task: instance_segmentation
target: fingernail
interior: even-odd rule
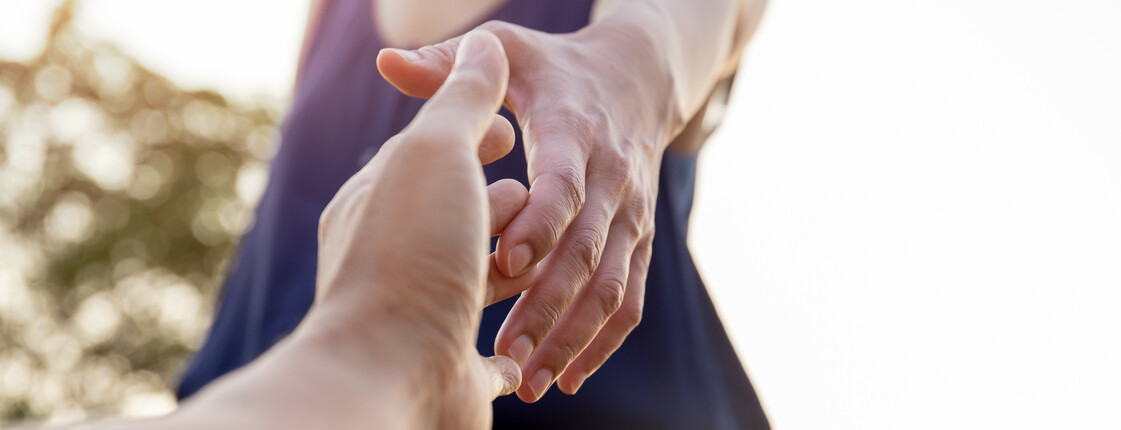
[[[572,387],[571,386],[573,395],[577,393],[587,379],[589,375],[581,375],[576,381]]]
[[[393,48],[388,48],[388,50],[393,52],[405,60],[411,63],[419,61],[422,58],[419,54],[413,51]]]
[[[528,335],[520,335],[511,345],[509,349],[510,358],[513,358],[520,366],[524,366],[532,353],[533,347],[533,343]]]
[[[527,267],[532,259],[532,252],[527,244],[522,244],[514,247],[511,251],[508,257],[508,272],[511,277],[520,275]]]
[[[531,380],[529,387],[537,399],[541,398],[545,392],[553,382],[553,373],[547,369],[540,369]]]

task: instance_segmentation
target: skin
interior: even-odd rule
[[[387,50],[378,57],[381,74],[407,94],[432,99],[404,132],[389,141],[371,162],[342,187],[322,216],[316,302],[299,329],[257,361],[217,381],[169,416],[142,421],[85,423],[70,428],[126,429],[249,428],[490,428],[492,399],[518,389],[524,375],[534,376],[518,393],[523,400],[535,402],[558,377],[563,391],[573,393],[617,348],[641,318],[642,299],[653,231],[652,221],[661,153],[689,122],[718,80],[730,74],[761,15],[764,1],[599,0],[588,28],[570,35],[550,35],[499,22],[484,23],[481,30],[411,52]],[[479,165],[502,157],[513,145],[512,125],[493,113],[501,103],[515,112],[525,134],[532,189],[528,192],[513,180],[486,186]],[[496,340],[496,351],[514,357],[480,357],[473,348],[482,306],[524,292]],[[487,233],[500,236],[498,253],[486,256]],[[312,20],[323,10],[317,2]]]
[[[493,33],[472,32],[459,48],[458,59],[446,82],[405,130],[386,143],[381,151],[342,187],[322,215],[319,236],[319,265],[316,300],[308,315],[294,333],[255,362],[213,383],[169,416],[142,421],[85,423],[69,428],[130,430],[215,429],[478,429],[491,428],[491,400],[516,390],[522,372],[512,358],[479,356],[474,346],[483,306],[492,300],[495,290],[528,286],[532,278],[504,279],[497,285],[488,238],[499,234],[524,205],[528,193],[517,181],[503,181],[487,187],[480,164],[505,156],[513,146],[513,132],[496,125],[495,114],[507,89],[508,65],[502,46]]]
[[[523,367],[525,384],[516,392],[523,401],[536,402],[555,381],[563,392],[572,394],[612,355],[641,320],[646,279],[654,233],[654,217],[662,154],[706,102],[715,84],[733,72],[743,49],[760,19],[765,1],[713,0],[599,0],[595,5],[590,26],[571,34],[547,34],[504,22],[489,22],[479,27],[495,34],[505,46],[510,63],[510,82],[504,105],[516,114],[525,141],[530,189],[527,205],[508,225],[498,243],[495,260],[500,274],[516,278],[537,269],[536,281],[519,297],[495,341],[495,351],[513,358]],[[401,91],[415,97],[429,98],[449,74],[461,37],[413,50],[384,49],[377,61],[381,74]]]

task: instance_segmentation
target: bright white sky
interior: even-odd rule
[[[1121,394],[1121,136],[1121,1],[1097,0],[1055,2],[989,1],[777,0],[772,2],[739,77],[725,126],[704,153],[692,237],[695,255],[777,429],[1120,428]],[[112,40],[152,68],[188,87],[212,87],[239,98],[287,98],[305,17],[306,0],[155,2],[140,0],[86,0],[79,17],[90,37]],[[52,1],[0,0],[0,56],[33,56]]]

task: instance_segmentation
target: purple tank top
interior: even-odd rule
[[[257,211],[254,226],[243,238],[223,290],[216,319],[207,340],[184,374],[179,389],[180,398],[190,396],[205,384],[253,360],[294,329],[308,309],[314,296],[318,216],[340,186],[375,154],[382,143],[405,127],[424,102],[402,95],[380,77],[374,59],[383,45],[372,20],[371,0],[328,0],[313,38],[291,108],[283,126],[281,144],[272,165],[270,181]],[[663,162],[656,217],[657,227],[647,285],[643,319],[618,352],[572,397],[553,389],[535,404],[524,404],[513,395],[498,399],[494,405],[494,428],[662,429],[769,429],[763,410],[715,311],[686,246],[685,235],[692,195],[695,158],[667,152]],[[587,25],[593,0],[510,0],[489,17],[550,33],[573,32]],[[526,183],[525,158],[519,134],[514,153],[484,168],[489,181],[512,177]],[[484,314],[478,344],[481,353],[491,355],[493,339],[513,301],[508,300],[488,308]]]

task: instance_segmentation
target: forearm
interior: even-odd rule
[[[418,390],[418,385],[404,379],[402,368],[386,364],[382,356],[371,354],[367,345],[356,345],[356,341],[320,331],[300,330],[254,363],[218,381],[182,406],[180,410],[162,420],[163,427],[148,426],[162,430],[203,428],[214,429],[244,429],[251,428],[296,429],[320,428],[343,429],[379,428],[394,429],[413,428],[407,425],[417,417],[421,405],[415,404],[424,397]]]
[[[352,354],[357,348],[339,350],[338,346],[353,347],[357,345],[340,344],[333,339],[298,334],[252,364],[217,381],[168,416],[144,420],[89,423],[70,428],[74,430],[130,430],[153,429],[163,430],[212,429],[307,429],[311,428],[354,429],[376,428],[393,429],[426,428],[417,425],[418,417],[423,418],[425,411],[418,401],[423,396],[401,379],[399,369],[379,365],[380,360],[362,353]],[[361,362],[350,358],[370,359]]]
[[[638,40],[653,44],[653,54],[662,56],[646,63],[663,68],[673,88],[673,96],[677,111],[676,119],[682,122],[675,127],[683,127],[685,121],[692,117],[706,100],[715,84],[734,70],[744,46],[758,24],[766,0],[598,0],[593,10],[591,27],[602,26],[617,27],[639,35],[628,37],[632,42]]]

